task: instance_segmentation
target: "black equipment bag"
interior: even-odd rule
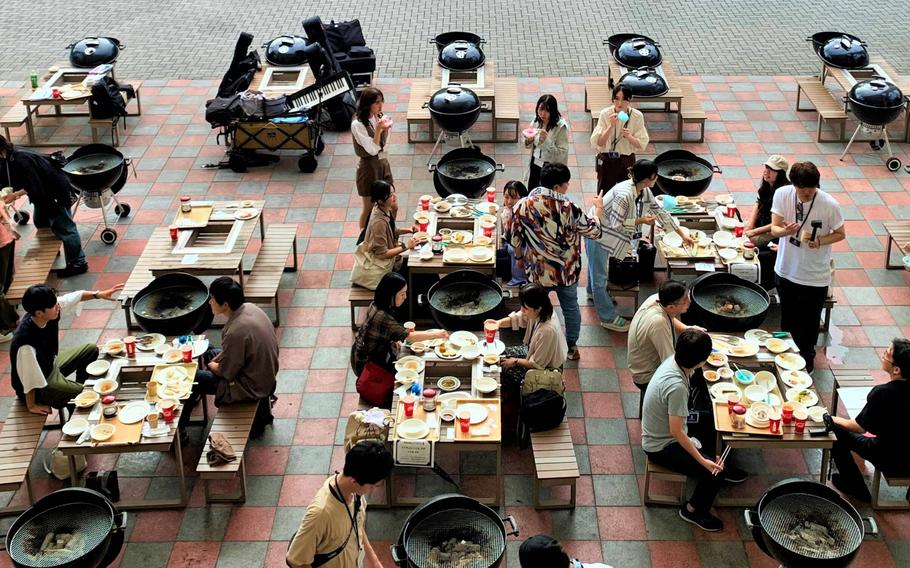
[[[333,19],[324,29],[324,33],[329,46],[333,52],[348,52],[350,48],[357,46],[366,46],[366,42],[364,37],[359,19],[355,19],[350,21],[336,23]]]
[[[240,93],[225,98],[219,97],[206,102],[205,120],[214,128],[216,128],[229,125],[235,119],[240,118],[242,111],[240,103]]]
[[[95,472],[89,472],[85,477],[84,484],[87,489],[91,489],[100,493],[113,502],[119,501],[120,493],[118,474],[116,470],[102,470]]]
[[[651,243],[644,241],[640,241],[637,250],[639,274],[638,278],[639,282],[649,282],[653,281],[654,275],[654,269],[657,253],[656,247]]]
[[[223,98],[229,97],[237,93],[247,90],[252,82],[255,74],[261,66],[261,61],[257,50],[248,51],[253,41],[253,35],[243,32],[237,40],[232,61],[219,86],[217,96]]]
[[[633,257],[627,257],[623,259],[619,259],[611,256],[609,259],[608,276],[609,282],[622,288],[629,289],[639,284],[639,265],[637,260]]]
[[[89,107],[91,117],[95,119],[103,119],[127,115],[126,104],[130,92],[134,92],[131,86],[121,87],[114,79],[108,76],[103,76],[92,86]],[[127,93],[126,99],[122,93]]]
[[[520,446],[525,449],[530,443],[530,433],[539,432],[551,430],[559,426],[565,417],[567,406],[564,396],[555,391],[547,389],[540,389],[522,397],[519,419],[518,434]]]

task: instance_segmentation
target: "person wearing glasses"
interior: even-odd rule
[[[834,433],[837,439],[830,453],[839,472],[832,475],[832,484],[842,492],[864,502],[870,502],[871,496],[852,454],[856,453],[859,457],[870,462],[889,476],[902,477],[910,476],[910,456],[906,451],[904,416],[910,403],[910,340],[895,338],[882,355],[882,368],[888,375],[888,382],[875,386],[869,393],[864,407],[853,420],[825,414],[823,418],[828,431]]]
[[[629,176],[629,170],[636,161],[636,151],[643,151],[649,143],[649,135],[646,129],[642,112],[631,107],[632,91],[627,85],[616,85],[612,91],[612,105],[605,108],[599,113],[598,121],[591,135],[591,144],[596,153],[597,186],[599,195],[603,195],[618,183],[627,180]]]
[[[775,193],[772,204],[772,236],[779,239],[777,258],[775,263],[776,283],[781,305],[781,329],[790,333],[807,365],[806,370],[811,373],[814,369],[815,348],[818,337],[821,314],[832,277],[831,263],[832,245],[845,239],[845,226],[839,204],[832,196],[820,189],[820,173],[814,163],[806,161],[793,164],[789,171],[790,185],[779,188]]]

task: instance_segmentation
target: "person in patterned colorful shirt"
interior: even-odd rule
[[[576,343],[580,334],[581,319],[577,296],[577,285],[581,267],[581,237],[596,239],[601,237],[602,231],[598,220],[603,206],[601,199],[595,199],[593,217],[589,216],[565,195],[569,188],[571,175],[568,166],[558,163],[547,163],[541,170],[541,187],[534,188],[527,197],[518,202],[513,208],[511,243],[514,249],[516,260],[528,276],[528,280],[556,293],[564,315],[569,359],[577,360],[579,356]]]

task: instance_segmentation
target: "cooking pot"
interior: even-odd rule
[[[866,67],[869,63],[869,55],[865,43],[857,37],[847,33],[827,31],[814,34],[806,39],[812,42],[815,53],[824,63],[832,67],[844,69],[854,69]]]
[[[438,53],[438,61],[441,67],[451,70],[458,71],[467,71],[476,69],[484,65],[485,60],[485,56],[478,44],[473,43],[463,40],[456,40],[442,48]]]
[[[659,44],[649,37],[636,34],[617,34],[609,37],[606,41],[614,58],[621,66],[632,69],[637,69],[643,67],[656,67],[662,63],[662,55],[659,48]]]
[[[433,172],[434,184],[438,194],[442,197],[447,197],[451,194],[461,194],[469,198],[478,198],[482,196],[486,189],[492,185],[497,171],[504,171],[503,165],[496,163],[494,159],[483,154],[478,147],[456,148],[442,156],[436,165],[428,165],[428,170]]]
[[[505,313],[502,288],[489,276],[470,269],[463,269],[449,273],[432,285],[426,295],[426,300],[422,295],[418,296],[418,305],[428,304],[433,318],[439,326],[450,331],[463,330],[481,331],[485,319],[504,317]]]
[[[131,164],[131,158],[124,158],[123,154],[113,147],[105,144],[91,144],[80,147],[68,157],[63,169],[73,186],[78,190],[93,193],[99,193],[107,189],[116,194],[125,184],[128,171],[127,166]]]
[[[266,51],[266,58],[269,63],[275,66],[300,66],[307,63],[307,56],[304,50],[310,42],[308,39],[302,36],[291,34],[287,34],[275,38],[262,46]]]
[[[207,287],[199,278],[185,273],[176,272],[159,276],[136,294],[131,303],[131,309],[133,316],[140,327],[148,333],[160,333],[167,336],[183,335],[193,332],[198,333],[208,328],[214,316],[208,303],[209,295]]]
[[[454,84],[448,86],[435,92],[423,107],[429,109],[431,116],[439,127],[446,132],[459,134],[466,131],[475,124],[479,117],[482,107],[479,97],[474,91]]]
[[[70,50],[69,60],[73,67],[82,68],[92,68],[98,65],[115,62],[121,50],[126,48],[115,38],[110,37],[88,36],[79,41],[69,45],[66,49]]]
[[[432,498],[415,508],[406,519],[397,543],[391,546],[391,554],[394,562],[401,568],[432,568],[438,566],[459,566],[463,564],[435,561],[431,559],[432,549],[452,539],[476,544],[478,557],[475,561],[463,565],[475,568],[491,568],[499,566],[504,556],[507,536],[517,536],[519,532],[516,522],[511,515],[503,519],[492,509],[471,498],[457,494],[444,494]],[[506,530],[505,523],[511,525],[511,532]]]
[[[771,487],[760,499],[755,510],[744,511],[746,525],[761,550],[785,567],[816,568],[837,568],[849,566],[856,556],[866,534],[877,535],[877,527],[872,517],[862,518],[854,507],[833,489],[821,483],[801,480],[785,480]]]
[[[50,567],[61,568],[105,568],[113,563],[123,547],[127,513],[116,510],[111,502],[99,492],[83,488],[65,488],[53,492],[39,500],[14,521],[6,536],[6,549],[13,564],[18,568]],[[80,538],[81,552],[74,551],[70,554],[62,552],[49,554],[40,552],[45,537],[50,532],[57,533],[78,534]]]
[[[669,88],[666,81],[654,68],[647,67],[631,70],[620,77],[619,84],[627,85],[632,91],[634,97],[645,98],[662,96],[668,92]]]
[[[437,48],[437,50],[441,52],[444,47],[456,41],[465,41],[479,46],[486,41],[478,35],[469,32],[453,31],[439,34],[429,40],[429,44],[434,44]]]
[[[706,274],[693,280],[690,286],[692,301],[687,312],[683,316],[683,321],[690,325],[698,325],[712,331],[740,332],[759,327],[766,317],[770,307],[770,298],[767,292],[760,286],[727,272],[716,272]],[[741,306],[740,312],[727,312],[722,309],[727,304]]]
[[[870,79],[858,82],[852,87],[845,99],[845,104],[848,103],[857,119],[866,125],[883,126],[897,119],[906,106],[906,100],[900,88],[881,77],[877,76]]]
[[[657,188],[662,192],[672,196],[680,196],[695,197],[700,195],[708,188],[715,173],[722,173],[719,167],[688,151],[679,149],[665,151],[653,159],[658,169]]]

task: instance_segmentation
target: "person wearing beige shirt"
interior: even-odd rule
[[[676,336],[688,327],[677,318],[688,310],[691,300],[687,287],[678,281],[668,280],[661,285],[657,293],[646,299],[636,312],[632,320],[628,335],[628,362],[633,381],[641,392],[640,407],[643,402],[646,389],[655,371],[660,364],[674,353],[674,345]]]
[[[636,152],[645,149],[649,142],[649,135],[645,127],[644,117],[640,110],[631,108],[632,90],[626,85],[617,85],[612,92],[613,105],[606,107],[600,112],[597,123],[591,135],[591,144],[596,153],[596,162],[598,185],[598,194],[602,195],[618,183],[629,178],[628,171],[636,159]]]

